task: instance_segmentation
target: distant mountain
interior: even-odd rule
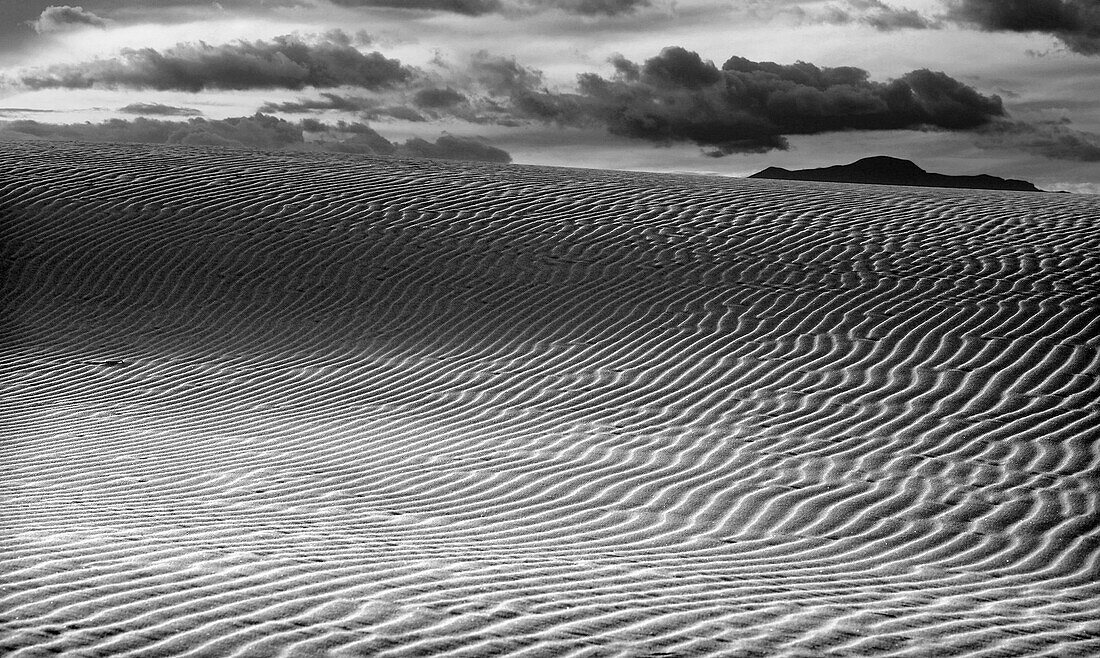
[[[751,175],[750,178],[876,184],[1025,191],[1041,191],[1030,182],[1014,179],[1005,179],[989,175],[956,176],[927,172],[911,161],[885,156],[876,156],[861,159],[850,164],[811,169],[789,170],[777,167],[771,167]]]

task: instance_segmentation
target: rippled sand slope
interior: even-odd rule
[[[332,655],[1017,655],[1086,656],[1100,654],[1100,444],[1100,227],[1100,197],[740,180],[142,146],[107,146],[8,144],[0,158],[4,266],[0,652],[12,656]]]

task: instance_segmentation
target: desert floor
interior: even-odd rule
[[[0,653],[13,656],[503,655],[1100,656],[1100,197],[768,181],[176,147],[9,143],[0,155],[4,319],[0,395]]]

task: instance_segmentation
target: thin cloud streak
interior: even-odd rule
[[[312,118],[294,124],[277,117],[257,113],[253,116],[214,120],[197,118],[182,122],[140,117],[133,120],[114,119],[95,124],[50,124],[29,120],[19,120],[0,125],[4,131],[42,139],[58,139],[105,143],[158,143],[301,151],[322,151],[357,154],[508,163],[512,157],[505,151],[474,137],[443,134],[434,143],[420,138],[411,138],[402,143],[392,143],[366,124],[341,122],[330,125]],[[311,133],[311,140],[305,140],[305,133]]]
[[[139,102],[129,104],[118,109],[119,112],[130,114],[145,115],[168,116],[198,116],[202,114],[199,110],[191,108],[172,106],[160,103],[149,103]]]
[[[329,0],[333,5],[355,8],[385,8],[412,11],[452,13],[469,16],[482,16],[488,14],[504,14],[518,17],[529,14],[556,10],[569,14],[592,17],[602,16],[609,17],[632,14],[645,7],[651,6],[651,0]]]

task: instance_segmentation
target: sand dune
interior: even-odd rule
[[[1100,654],[1099,384],[1100,197],[762,181],[174,147],[11,143],[0,157],[0,214],[4,234],[3,512],[0,652],[13,656],[326,655],[873,655],[1083,656]]]

